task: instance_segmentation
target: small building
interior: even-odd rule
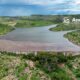
[[[80,22],[80,19],[73,18],[72,21],[73,22]]]
[[[69,24],[70,23],[70,19],[68,17],[64,17],[63,22],[64,23]]]

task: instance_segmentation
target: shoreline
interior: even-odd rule
[[[14,52],[22,52],[35,51],[48,51],[61,52],[80,52],[80,47],[79,49],[77,48],[74,49],[74,48],[70,46],[68,47],[63,46],[63,48],[61,45],[57,45],[54,43],[42,43],[30,42],[16,41],[6,40],[0,39],[0,51]]]

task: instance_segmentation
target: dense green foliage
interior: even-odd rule
[[[26,57],[24,54],[23,58],[33,60],[31,61],[35,61],[36,67],[42,70],[46,73],[51,77],[51,80],[71,80],[71,77],[68,75],[63,67],[60,67],[60,65],[65,64],[67,63],[69,58],[63,54],[61,53],[45,52],[39,52],[36,56],[32,53],[33,54],[28,54]],[[65,67],[65,66],[64,65],[64,67]],[[65,75],[66,75],[66,76],[65,77]]]
[[[41,65],[36,64],[38,65],[36,66],[42,66],[40,67],[45,69],[45,71],[50,72],[51,72],[55,71],[58,66],[57,65],[58,63],[62,63],[67,62],[67,57],[62,54],[58,55],[54,55],[51,53],[50,55],[48,51],[48,53],[46,52],[41,52],[40,54],[39,52],[37,56],[36,56],[33,54],[26,55],[28,56],[26,57],[32,60],[37,61],[37,63],[39,63]],[[54,66],[56,67],[51,67]],[[46,69],[45,68],[46,66]]]

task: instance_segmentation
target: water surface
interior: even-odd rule
[[[80,47],[79,47],[76,45],[72,43],[67,39],[63,37],[64,35],[65,34],[69,31],[64,31],[56,32],[50,31],[49,28],[54,27],[57,25],[52,25],[50,26],[39,27],[25,28],[18,28],[15,30],[11,32],[10,32],[3,37],[3,39],[5,39],[15,41],[21,41],[26,42],[24,41],[29,42],[37,43],[35,42],[40,43],[50,43],[51,45],[51,43],[56,45],[57,47],[61,47],[66,49],[67,48],[71,48],[72,49],[73,47],[74,50],[77,49],[79,50],[80,48]]]

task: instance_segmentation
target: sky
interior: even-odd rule
[[[80,14],[80,0],[0,0],[0,16],[26,16],[38,14],[37,15],[39,14],[40,15],[57,15],[72,14]]]

